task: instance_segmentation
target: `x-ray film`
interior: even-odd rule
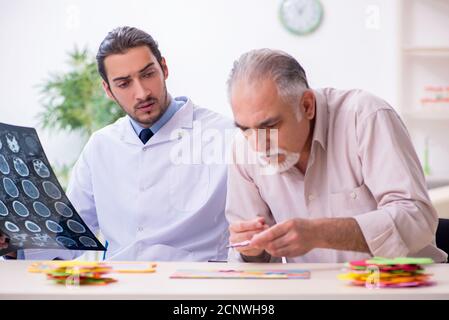
[[[9,248],[0,251],[0,255],[20,249],[30,249],[34,248],[47,249],[59,249],[105,251],[104,247],[93,234],[78,214],[66,196],[50,166],[42,147],[35,129],[15,126],[0,123],[0,230],[9,240]]]

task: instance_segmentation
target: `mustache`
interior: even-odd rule
[[[158,99],[154,97],[148,97],[147,99],[143,101],[136,104],[134,108],[137,109],[138,109],[144,106],[144,105],[156,103],[158,102]]]

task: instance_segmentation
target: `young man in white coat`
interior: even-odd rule
[[[77,211],[93,232],[100,231],[109,244],[105,259],[119,260],[198,261],[219,260],[226,259],[228,238],[227,223],[224,214],[226,195],[226,161],[204,161],[204,155],[225,152],[223,138],[211,142],[203,137],[205,131],[209,130],[223,137],[226,131],[232,131],[233,122],[209,110],[195,106],[188,97],[171,98],[165,82],[169,74],[166,62],[153,38],[145,32],[132,27],[119,27],[110,32],[100,45],[97,56],[98,69],[103,81],[104,91],[128,114],[116,122],[98,131],[91,136],[73,170],[67,194]],[[83,251],[53,250],[25,250],[18,252],[18,258],[33,259],[73,259]]]

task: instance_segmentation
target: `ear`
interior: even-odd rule
[[[102,80],[102,83],[103,89],[107,95],[111,100],[115,101],[115,99],[110,89],[110,87],[106,81]]]
[[[303,95],[301,99],[301,108],[303,109],[305,117],[309,120],[310,120],[314,119],[316,110],[316,101],[315,96],[312,90],[306,90]]]
[[[162,56],[161,62],[161,66],[164,76],[165,81],[168,77],[169,73],[168,68],[166,63],[166,59],[163,57]]]

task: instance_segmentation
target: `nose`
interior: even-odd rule
[[[276,147],[277,143],[277,129],[250,129],[245,134],[246,138],[248,139],[253,150],[257,152],[262,152],[267,153],[272,147]]]
[[[140,80],[136,80],[135,83],[135,94],[136,100],[140,101],[144,101],[148,97],[149,93],[143,85]]]

